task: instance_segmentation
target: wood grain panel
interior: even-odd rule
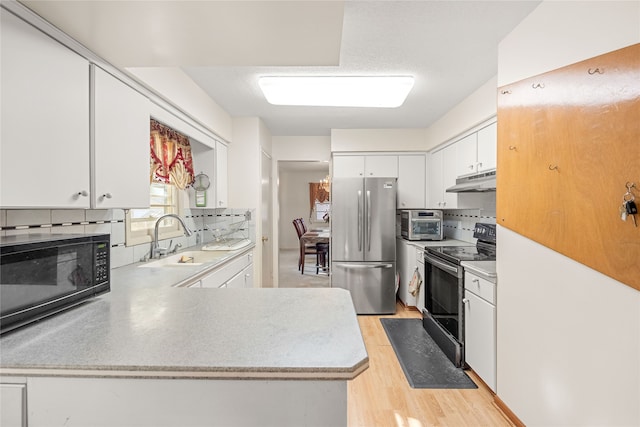
[[[498,89],[498,144],[497,219],[504,226],[640,291],[640,227],[635,227],[631,218],[621,221],[619,211],[627,182],[635,182],[634,194],[640,204],[640,43],[503,87]]]

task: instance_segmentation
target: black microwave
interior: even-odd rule
[[[87,299],[110,290],[110,234],[34,234],[0,237],[0,334],[74,306]]]

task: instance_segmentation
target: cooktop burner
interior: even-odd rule
[[[438,247],[426,247],[427,252],[446,259],[457,264],[458,264],[462,261],[495,261],[495,248],[484,248],[476,246],[440,246]]]
[[[496,243],[495,224],[476,223],[474,231],[474,237],[478,239],[476,246],[449,246],[425,247],[426,252],[455,264],[459,264],[463,261],[495,261],[496,257]]]

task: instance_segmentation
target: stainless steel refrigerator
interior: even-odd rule
[[[350,290],[357,314],[384,314],[395,313],[395,244],[396,178],[333,178],[331,189],[331,286]]]

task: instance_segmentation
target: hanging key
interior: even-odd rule
[[[620,208],[620,216],[622,221],[626,221],[628,215],[626,209],[626,202],[622,204]]]
[[[637,227],[636,219],[635,216],[638,212],[637,206],[636,205],[633,199],[625,202],[625,210],[628,215],[631,215],[632,218],[635,226]]]

